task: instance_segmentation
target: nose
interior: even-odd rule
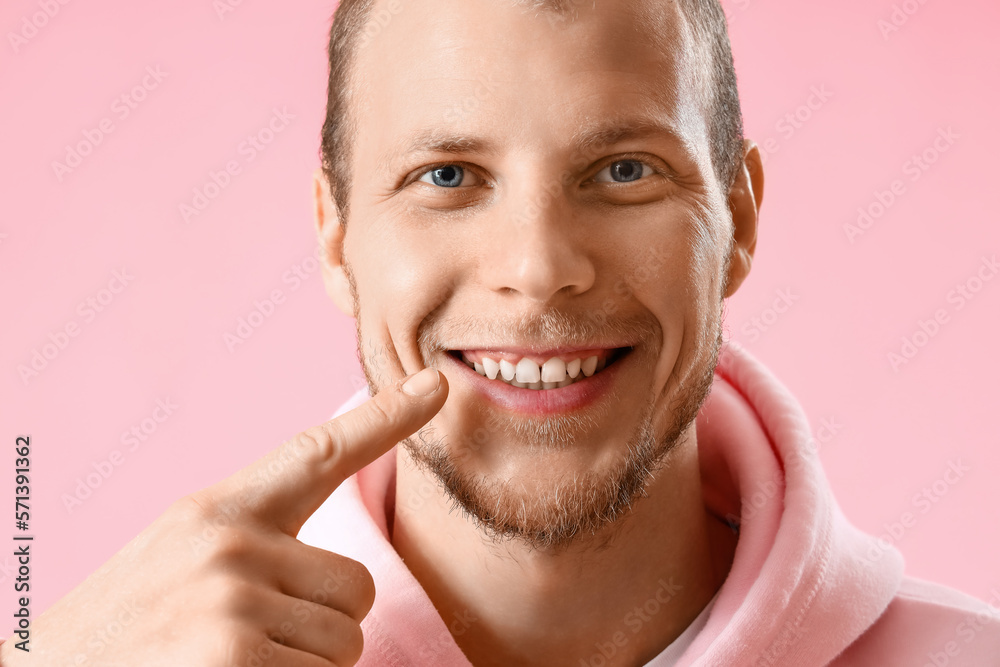
[[[520,196],[513,196],[495,211],[497,219],[493,219],[481,274],[488,287],[497,292],[519,295],[540,303],[547,303],[557,298],[582,294],[594,285],[596,272],[593,259],[589,254],[587,232],[574,222],[570,203],[562,192],[554,193],[551,183],[549,189],[538,186],[523,188]]]

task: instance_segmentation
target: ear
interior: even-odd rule
[[[322,274],[327,293],[341,311],[350,317],[355,316],[355,304],[350,288],[343,255],[344,245],[345,227],[341,222],[331,194],[330,188],[322,168],[317,168],[313,173],[315,221],[318,242],[322,251]]]
[[[749,273],[756,245],[759,213],[763,195],[764,179],[762,159],[757,145],[752,140],[744,140],[744,156],[729,194],[729,202],[733,224],[733,255],[731,260],[725,299],[735,293]]]

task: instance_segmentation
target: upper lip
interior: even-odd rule
[[[477,353],[497,359],[506,358],[510,361],[515,362],[523,358],[531,359],[540,365],[551,358],[560,357],[568,360],[576,357],[589,356],[597,351],[602,357],[604,353],[609,354],[618,349],[634,347],[631,345],[610,345],[602,343],[588,345],[556,347],[512,346],[497,346],[497,345],[450,348],[449,351],[460,355],[464,353]]]
[[[517,354],[525,356],[551,356],[568,355],[577,352],[596,350],[610,350],[632,346],[627,344],[592,344],[567,347],[549,348],[526,346],[475,345],[449,348],[453,351],[478,351]]]

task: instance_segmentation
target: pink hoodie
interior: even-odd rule
[[[762,364],[733,342],[722,350],[712,392],[697,418],[697,433],[706,507],[722,520],[740,524],[740,536],[731,571],[717,595],[704,624],[675,665],[862,666],[908,665],[913,667],[1000,666],[1000,592],[995,592],[992,606],[951,589],[903,576],[902,555],[889,543],[858,531],[842,515],[825,480],[805,414],[790,393]],[[423,590],[388,541],[386,494],[395,479],[395,448],[345,482],[309,520],[298,535],[302,541],[356,559],[370,568],[378,591],[374,607],[364,621],[365,647],[359,666],[470,666],[452,636],[467,628],[467,618],[442,619]],[[338,415],[369,399],[368,389],[360,390],[336,411]],[[670,664],[663,653],[647,665]]]

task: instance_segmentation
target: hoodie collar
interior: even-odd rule
[[[712,390],[696,421],[704,500],[708,510],[740,533],[731,570],[716,596],[704,627],[677,663],[678,667],[717,665],[797,666],[829,663],[872,624],[892,601],[902,577],[903,561],[898,551],[857,530],[842,516],[824,476],[806,415],[797,401],[769,370],[733,341],[721,350]],[[469,665],[448,628],[389,541],[387,515],[394,511],[395,447],[344,483],[304,527],[299,539],[362,561],[369,567],[381,592],[363,626],[383,664],[424,664]],[[370,398],[364,387],[340,407],[335,417]]]
[[[878,619],[893,598],[902,578],[903,560],[897,549],[878,546],[873,538],[853,527],[841,513],[824,476],[806,415],[794,397],[772,373],[738,344],[730,341],[722,352],[712,391],[696,420],[705,502],[710,511],[738,527],[740,535],[732,567],[704,628],[678,665],[795,665],[828,663]]]

